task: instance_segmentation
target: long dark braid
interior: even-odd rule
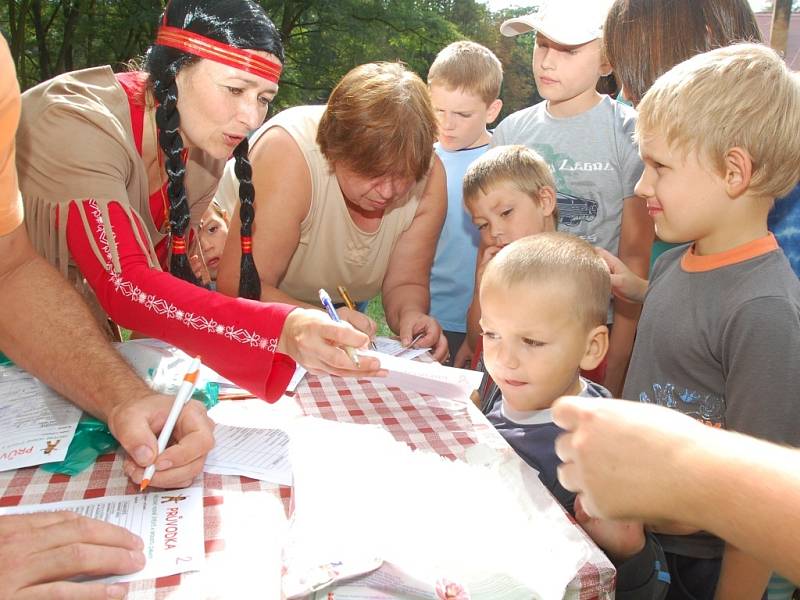
[[[159,132],[158,138],[159,144],[166,156],[165,167],[168,176],[169,220],[172,245],[170,264],[170,272],[180,278],[198,285],[199,281],[194,275],[190,266],[186,252],[186,234],[190,220],[190,212],[184,182],[186,167],[183,157],[183,142],[179,132],[180,116],[177,107],[177,86],[174,80],[167,86],[162,88],[162,82],[153,82],[154,95],[159,103],[156,113],[156,122]]]
[[[144,68],[148,74],[153,93],[159,105],[156,111],[156,123],[159,129],[159,145],[166,156],[165,168],[169,179],[168,192],[170,213],[169,217],[172,240],[171,274],[199,285],[198,281],[192,272],[185,252],[186,242],[185,237],[190,219],[189,206],[184,183],[186,167],[183,157],[183,144],[180,134],[180,117],[177,107],[178,93],[175,79],[179,70],[200,59],[181,50],[161,45],[152,45],[147,53]],[[258,4],[252,0],[170,0],[162,19],[163,24],[193,32],[237,48],[266,51],[284,62],[284,51],[276,28]],[[241,181],[240,191],[242,222],[241,230],[243,254],[241,264],[240,295],[250,298],[260,299],[260,282],[250,250],[255,194],[252,182],[252,170],[247,158],[248,146],[246,138],[234,151],[236,172]]]
[[[234,171],[239,182],[240,215],[241,227],[240,231],[242,250],[240,269],[240,277],[238,295],[245,298],[260,300],[261,286],[259,277],[252,253],[252,226],[255,214],[254,209],[255,191],[252,181],[252,168],[248,158],[249,146],[248,140],[246,137],[234,150],[233,155],[235,160]]]

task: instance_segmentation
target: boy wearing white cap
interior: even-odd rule
[[[610,4],[610,0],[544,0],[531,14],[505,21],[500,32],[509,37],[535,31],[536,39],[533,54],[533,72],[537,90],[545,101],[512,114],[498,125],[491,145],[521,144],[534,149],[549,163],[554,175],[558,194],[559,230],[577,235],[617,256],[634,272],[643,277],[648,273],[653,224],[644,202],[634,194],[634,187],[642,172],[642,164],[632,137],[635,124],[635,111],[596,91],[599,78],[610,74],[612,70],[602,51],[602,28]],[[613,322],[607,368],[588,374],[589,378],[603,384],[616,396],[620,394],[632,348],[639,308],[615,297],[609,325]]]

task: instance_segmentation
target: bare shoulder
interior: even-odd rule
[[[424,212],[431,211],[441,211],[446,210],[447,197],[446,180],[445,170],[441,161],[438,156],[434,154],[434,159],[430,170],[427,177],[427,181],[420,200],[419,206],[417,210],[418,215]]]
[[[302,217],[307,213],[311,199],[311,178],[308,165],[298,144],[286,130],[280,127],[272,127],[260,137],[250,152],[250,161],[253,168],[253,183],[256,189],[256,205],[262,205],[266,203],[274,206],[280,203],[280,212],[287,216]]]

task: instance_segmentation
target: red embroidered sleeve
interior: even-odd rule
[[[242,387],[267,400],[275,400],[283,393],[294,371],[294,361],[287,356],[274,352],[287,314],[295,307],[277,303],[265,303],[230,297],[204,289],[149,266],[147,258],[135,239],[131,222],[118,203],[112,201],[109,205],[110,222],[115,239],[121,270],[119,274],[105,268],[94,253],[76,205],[70,204],[67,226],[67,236],[69,251],[104,309],[114,321],[122,326],[171,343],[191,355],[202,355],[203,363]],[[91,234],[110,265],[111,254],[104,230],[101,212],[96,202],[87,199],[82,205],[88,217]],[[140,232],[145,236],[143,227],[137,222]]]

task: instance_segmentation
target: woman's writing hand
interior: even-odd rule
[[[362,377],[384,375],[377,358],[359,355],[359,367],[355,366],[342,347],[363,348],[368,344],[369,338],[366,334],[353,328],[349,323],[332,321],[329,316],[320,310],[297,308],[288,315],[279,340],[277,351],[290,356],[297,362],[313,373],[327,373],[341,376]]]

